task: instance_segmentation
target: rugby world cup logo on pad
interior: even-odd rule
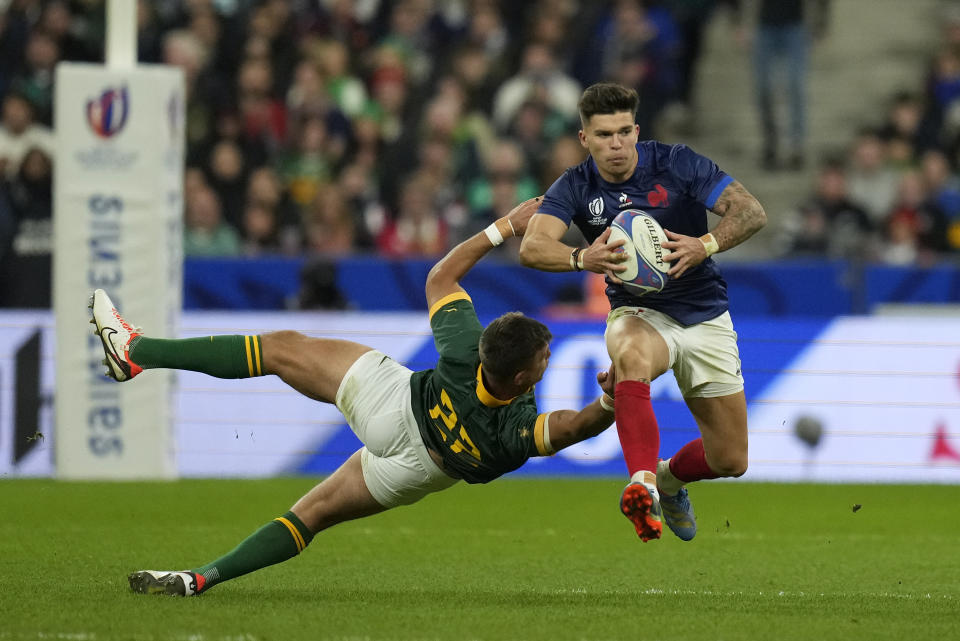
[[[619,250],[626,253],[628,259],[622,263],[627,269],[617,275],[623,282],[623,286],[632,294],[639,296],[652,292],[659,292],[664,288],[669,280],[670,263],[664,260],[665,251],[661,244],[667,239],[664,230],[654,218],[640,210],[626,210],[617,215],[611,224],[610,242],[622,239],[626,242]]]
[[[127,86],[123,86],[119,88],[108,88],[102,91],[99,96],[88,100],[86,104],[86,113],[87,121],[92,131],[101,138],[109,138],[119,133],[125,125],[129,114],[129,98]]]

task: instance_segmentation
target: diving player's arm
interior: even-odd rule
[[[698,265],[714,253],[724,251],[742,243],[763,227],[766,223],[767,219],[764,209],[755,197],[746,190],[740,182],[735,180],[724,188],[711,211],[722,218],[711,232],[698,238],[683,235],[666,230],[669,240],[662,243],[663,247],[671,252],[665,259],[671,262],[672,266],[668,273],[673,278],[681,276],[689,269]]]
[[[607,243],[610,233],[609,227],[587,248],[576,248],[568,246],[560,241],[568,226],[560,219],[552,215],[537,213],[531,220],[521,245],[519,254],[521,263],[525,266],[552,272],[577,271],[590,271],[599,273],[621,272],[626,268],[618,264],[627,258],[613,251],[624,244],[623,240]],[[613,277],[616,282],[620,281]]]
[[[599,434],[605,430],[614,422],[613,399],[612,394],[616,383],[614,367],[611,363],[609,371],[598,373],[597,378],[603,393],[599,398],[579,411],[573,410],[562,410],[551,412],[546,416],[546,430],[551,448],[554,452]]]
[[[453,248],[446,256],[433,266],[428,275],[425,287],[428,309],[432,309],[437,302],[452,294],[465,291],[459,283],[469,270],[494,247],[502,243],[503,239],[513,236],[522,236],[527,228],[527,224],[539,205],[541,199],[537,197],[526,201],[518,205],[505,216],[498,219],[484,231],[480,232]]]

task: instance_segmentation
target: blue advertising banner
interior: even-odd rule
[[[759,318],[734,316],[748,401],[750,453],[746,481],[879,481],[960,483],[960,342],[957,338],[957,317],[894,316],[821,318]],[[193,372],[178,372],[173,411],[177,473],[193,477],[254,477],[330,473],[361,445],[335,406],[307,399],[273,376],[239,380],[219,379]],[[48,312],[0,312],[0,474],[46,476],[54,473],[52,456],[58,437],[51,428],[54,391],[53,316]],[[437,358],[425,313],[293,312],[187,313],[183,316],[181,337],[196,337],[217,334],[256,334],[285,329],[368,344],[414,369],[431,368]],[[599,394],[594,375],[608,364],[601,320],[546,319],[554,335],[550,368],[535,390],[541,412],[581,407]],[[546,458],[532,459],[514,475],[600,475],[622,477],[626,472],[614,427],[601,435]],[[667,457],[699,434],[670,372],[653,382],[650,390],[661,436],[661,456]],[[149,389],[168,372],[150,369],[122,387]],[[104,379],[104,386],[121,385]]]
[[[581,408],[599,395],[595,375],[610,365],[603,336],[605,324],[599,321],[563,321],[541,319],[548,323],[554,335],[550,365],[544,378],[535,388],[539,409],[544,412]],[[746,319],[735,323],[740,337],[740,347],[748,403],[765,389],[770,383],[827,325],[825,321],[804,319],[775,322]],[[621,476],[626,473],[615,428],[611,428],[598,437],[564,450],[552,457],[532,459],[513,475],[545,475],[588,474]],[[662,456],[667,457],[691,440],[700,436],[697,427],[681,396],[673,374],[669,372],[652,383],[651,395],[660,430]],[[331,473],[360,443],[344,422],[337,434],[300,465],[299,473]],[[404,361],[413,370],[431,368],[438,358],[431,337],[427,335]],[[486,324],[494,317],[482,317],[480,321]]]
[[[343,299],[343,308],[368,311],[415,311],[425,309],[423,284],[433,261],[425,259],[392,261],[374,257],[347,257],[326,264],[291,258],[225,259],[187,259],[185,266],[184,301],[186,309],[276,310],[298,308],[301,297],[330,299],[334,291]],[[868,313],[880,303],[960,303],[960,266],[948,264],[927,268],[865,266],[843,261],[809,261],[721,263],[732,307],[739,316],[826,317],[856,313]],[[585,275],[581,273],[547,273],[492,259],[475,267],[464,281],[480,309],[517,310],[532,315],[551,305],[581,302],[585,295]],[[316,273],[324,275],[316,283]]]

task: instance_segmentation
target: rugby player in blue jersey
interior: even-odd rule
[[[430,270],[425,286],[431,329],[440,359],[434,369],[414,372],[372,348],[348,341],[308,337],[291,330],[254,336],[216,336],[176,340],[147,337],[124,320],[103,290],[95,291],[92,303],[94,330],[103,342],[109,376],[126,382],[146,369],[163,368],[194,370],[225,379],[275,374],[300,393],[319,401],[336,404],[364,446],[281,516],[264,525],[227,554],[204,565],[181,571],[141,570],[128,575],[130,589],[139,593],[191,596],[201,594],[216,584],[297,556],[319,532],[337,524],[415,502],[430,493],[448,488],[462,479],[469,483],[486,483],[521,466],[530,457],[547,455],[602,432],[613,423],[615,374],[613,369],[596,375],[603,394],[583,409],[538,413],[533,387],[542,377],[549,361],[551,333],[544,324],[515,312],[503,315],[484,328],[459,282],[478,261],[506,237],[523,234],[541,199],[537,197],[519,205],[484,231],[455,247]],[[167,521],[164,527],[176,528],[176,520]]]
[[[741,476],[747,469],[747,412],[736,337],[728,310],[726,285],[711,255],[738,245],[764,226],[767,218],[761,205],[743,186],[707,159],[683,145],[668,145],[655,141],[638,141],[637,92],[614,83],[598,83],[584,90],[579,105],[581,120],[580,143],[591,153],[583,163],[570,168],[549,188],[521,243],[520,258],[525,265],[547,271],[585,270],[606,274],[611,311],[607,317],[606,344],[617,373],[615,420],[630,478],[621,498],[621,509],[644,541],[660,538],[663,520],[683,540],[691,540],[697,531],[694,512],[684,485],[697,480]],[[670,281],[662,291],[638,297],[626,292],[617,276],[623,256],[614,251],[624,242],[608,243],[612,218],[625,209],[641,209],[655,218],[666,231]],[[701,435],[667,460],[659,460],[659,431],[650,400],[650,383],[671,368]],[[560,241],[572,222],[590,243],[586,248],[570,247]],[[708,233],[707,209],[721,218]]]

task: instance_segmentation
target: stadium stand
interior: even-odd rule
[[[573,137],[578,127],[575,104],[580,87],[605,77],[638,86],[644,98],[639,120],[643,133],[690,144],[754,188],[774,221],[762,242],[747,244],[724,258],[768,258],[790,247],[779,220],[797,221],[790,213],[818,170],[769,173],[755,165],[759,144],[746,52],[734,46],[734,28],[721,10],[728,2],[702,0],[693,14],[688,3],[671,1],[583,3],[542,0],[523,4],[480,0],[441,3],[424,0],[336,2],[169,0],[139,3],[139,55],[142,62],[176,64],[185,70],[188,85],[185,247],[188,257],[321,257],[328,266],[355,254],[373,252],[399,259],[433,257],[489,222],[495,213],[548,187],[560,170],[583,157]],[[905,86],[913,93],[892,100],[889,122],[876,122],[887,155],[900,152],[919,162],[933,139],[947,156],[923,156],[923,172],[908,175],[918,190],[937,189],[937,207],[949,209],[928,219],[907,206],[896,216],[873,212],[869,258],[900,264],[928,264],[958,247],[955,197],[958,21],[954,3],[936,0],[914,2],[904,17],[893,0],[882,0],[886,8],[859,17],[847,2],[831,4],[827,36],[813,52],[810,108],[812,157],[855,135],[864,121],[879,120],[892,86]],[[4,109],[0,137],[0,265],[9,276],[0,287],[0,307],[44,307],[49,300],[52,69],[59,60],[97,61],[103,59],[103,4],[62,0],[10,0],[0,18],[0,95]],[[892,246],[890,234],[908,234],[922,223],[932,227],[920,249]],[[907,150],[902,130],[919,107],[922,143]],[[904,83],[932,56],[926,87]],[[865,78],[856,65],[837,65],[837,60],[868,61],[880,71]],[[925,44],[936,23],[943,31],[934,45]],[[510,262],[517,254],[509,243],[498,258]],[[851,37],[859,29],[873,37]]]

